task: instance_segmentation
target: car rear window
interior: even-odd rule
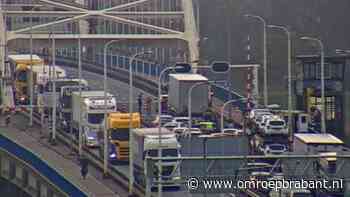
[[[283,146],[279,145],[270,145],[270,148],[273,150],[282,150],[285,148]]]
[[[284,121],[271,121],[268,123],[272,126],[284,126]]]

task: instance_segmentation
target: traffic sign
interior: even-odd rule
[[[188,63],[176,63],[174,67],[175,67],[176,74],[177,73],[189,73],[191,70],[191,65]]]
[[[212,72],[220,73],[224,73],[228,71],[230,67],[230,63],[223,61],[215,61],[211,64],[211,68]]]

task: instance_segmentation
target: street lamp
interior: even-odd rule
[[[129,62],[129,126],[130,130],[129,135],[129,160],[129,195],[131,196],[133,193],[134,173],[133,175],[133,150],[132,146],[133,142],[132,137],[133,139],[132,132],[132,123],[133,103],[133,75],[132,64],[135,58],[138,56],[146,54],[151,54],[154,52],[150,51],[141,51],[141,52],[134,54],[131,58]]]
[[[51,141],[52,145],[55,145],[56,143],[56,109],[57,103],[56,98],[57,100],[56,93],[56,69],[55,71],[56,63],[56,59],[55,61],[56,55],[56,50],[54,33],[51,33],[52,43],[52,67],[53,65],[52,72],[52,81],[53,79],[52,88],[52,97],[53,101],[52,118],[52,137]]]
[[[107,119],[107,51],[110,44],[118,42],[121,40],[111,40],[105,44],[104,47],[104,106],[105,104],[104,109],[104,176],[107,176],[108,172],[108,139],[107,128],[108,124]]]
[[[253,18],[257,19],[263,23],[263,53],[264,59],[263,57],[264,71],[264,105],[267,106],[268,104],[268,98],[267,81],[267,40],[266,29],[267,24],[265,19],[262,17],[257,15],[247,14],[246,13],[245,17],[249,18]]]
[[[183,69],[185,66],[181,64],[170,67],[168,67],[162,70],[160,73],[158,81],[158,112],[159,122],[158,126],[159,144],[158,156],[159,158],[162,156],[162,152],[161,143],[162,143],[161,138],[161,110],[161,81],[163,74],[170,70]],[[158,171],[159,180],[158,187],[158,196],[161,197],[162,195],[162,186],[161,182],[162,170],[161,160],[159,160]]]
[[[220,113],[221,117],[221,131],[223,134],[224,126],[224,112],[225,108],[228,104],[243,100],[248,100],[245,98],[240,98],[242,99],[238,99],[230,100],[224,103],[222,107],[221,114]]]
[[[32,33],[33,21],[32,11],[33,12],[35,8],[40,7],[39,5],[31,8],[30,17],[30,115],[29,126],[32,127],[33,123],[33,99],[34,95],[33,90],[34,89],[33,86],[34,85],[33,78],[34,78],[33,75],[33,37]]]
[[[82,96],[82,72],[81,55],[81,41],[80,28],[79,26],[78,33],[78,69],[79,87],[79,97],[81,100]],[[79,136],[79,144],[78,148],[79,156],[82,156],[82,115],[81,111],[82,107],[82,102],[80,102],[79,119],[79,124],[78,122],[79,130],[78,132]],[[79,19],[78,21],[78,27],[79,25]]]
[[[321,57],[321,102],[322,108],[321,125],[321,131],[322,133],[326,133],[326,129],[325,114],[325,90],[324,73],[324,46],[321,40],[316,38],[308,37],[304,36],[304,37],[299,38],[303,40],[308,40],[313,41],[318,43],[320,48],[321,54],[320,53]]]
[[[191,139],[191,135],[192,121],[192,111],[191,107],[192,103],[192,92],[195,87],[205,84],[208,84],[212,82],[210,81],[205,81],[201,82],[198,82],[192,85],[189,90],[188,97],[188,116],[189,120],[188,127],[188,131]]]
[[[291,34],[287,27],[275,25],[268,25],[269,28],[280,30],[285,32],[287,36],[288,42],[288,128],[289,138],[291,141],[293,136],[292,129],[292,96],[291,77],[291,71],[292,73],[291,66]]]

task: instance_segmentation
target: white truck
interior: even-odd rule
[[[55,84],[56,90],[54,91],[52,91],[54,81],[48,81],[45,85],[43,92],[43,101],[45,106],[48,106],[48,108],[52,108],[53,104],[53,95],[55,95],[56,99],[56,107],[59,107],[59,101],[62,87],[69,86],[78,86],[79,84],[79,79],[75,78],[61,78],[55,80]]]
[[[134,167],[135,183],[145,188],[146,188],[146,169],[150,169],[145,167],[145,160],[146,156],[151,157],[158,157],[159,137],[158,128],[139,128],[137,129],[133,129],[132,133],[133,135],[133,145],[134,149],[133,153],[134,159]],[[179,160],[170,160],[166,161],[162,161],[162,188],[180,188],[181,183],[179,183],[180,173]],[[171,157],[178,158],[180,155],[180,146],[174,133],[162,127],[161,145],[162,149],[162,157]],[[157,188],[157,178],[152,179],[154,180],[150,180],[150,189]],[[154,171],[152,173],[154,177],[158,177],[158,164],[153,167]]]
[[[168,104],[175,110],[177,115],[181,116],[186,115],[187,117],[188,103],[188,98],[190,87],[197,83],[201,82],[205,83],[193,88],[192,93],[192,97],[191,110],[193,114],[200,114],[206,111],[208,108],[209,98],[208,100],[209,88],[208,79],[202,75],[196,74],[170,74],[169,79]]]
[[[72,122],[73,131],[76,135],[78,133],[79,127],[78,127],[80,119],[80,109],[81,111],[83,132],[87,130],[94,131],[98,131],[103,128],[105,103],[104,100],[104,91],[82,91],[81,98],[79,92],[72,92],[72,113],[73,117]],[[116,112],[116,101],[115,97],[111,94],[107,92],[107,113]]]

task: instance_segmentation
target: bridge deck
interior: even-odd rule
[[[53,147],[47,143],[47,139],[40,139],[38,130],[41,129],[37,126],[32,127],[34,128],[27,129],[27,119],[20,115],[16,115],[12,118],[12,122],[10,128],[8,128],[1,126],[0,132],[18,144],[26,148],[34,153],[54,169],[68,180],[85,192],[90,196],[101,197],[105,197],[120,196],[117,194],[108,187],[108,184],[105,184],[98,180],[93,176],[88,174],[87,178],[85,180],[81,177],[80,172],[80,167],[77,161],[74,157],[69,156],[70,150],[63,150],[57,151],[58,147],[51,148]],[[4,119],[2,115],[0,118],[0,126],[3,125]]]

